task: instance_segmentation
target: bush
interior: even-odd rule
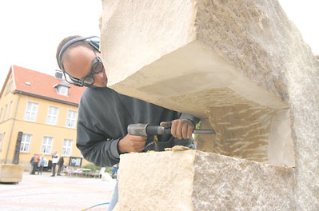
[[[98,172],[101,168],[101,167],[94,165],[96,164],[90,163],[82,167],[85,168],[90,169],[92,171],[97,171],[98,169]],[[112,172],[112,167],[106,167],[105,172],[110,173]]]
[[[95,165],[96,164],[91,163],[90,164],[84,165],[83,168],[90,169],[92,171],[100,170],[100,167]]]

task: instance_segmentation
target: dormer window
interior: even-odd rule
[[[70,87],[68,83],[64,80],[63,79],[63,73],[61,71],[57,70],[55,74],[55,78],[59,80],[60,82],[60,83],[55,85],[54,87],[56,88],[57,92],[59,95],[68,96],[69,93],[68,92]]]
[[[58,94],[66,96],[68,96],[68,89],[70,88],[62,85],[59,85],[57,88]]]
[[[61,84],[60,84],[56,86],[57,92],[59,94],[64,96],[68,96],[69,87]]]

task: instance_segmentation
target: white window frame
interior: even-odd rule
[[[59,109],[58,107],[53,106],[49,106],[46,120],[46,123],[52,125],[56,125],[58,117]]]
[[[30,152],[31,143],[32,139],[32,135],[31,134],[23,133],[22,135],[20,148],[20,152]]]
[[[41,153],[48,155],[52,153],[53,143],[53,137],[49,136],[44,136],[42,142],[40,150]]]
[[[62,152],[61,155],[64,156],[71,156],[72,154],[72,150],[73,140],[71,139],[64,139],[62,148]]]
[[[57,93],[64,96],[68,96],[69,87],[61,85],[60,85],[58,86],[57,87]]]
[[[65,126],[68,128],[75,128],[76,124],[77,112],[73,110],[68,110],[67,113],[66,121]]]
[[[27,102],[24,118],[24,120],[29,121],[36,121],[38,110],[38,103],[33,102],[29,101],[30,102]]]

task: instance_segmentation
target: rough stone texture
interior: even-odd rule
[[[21,181],[22,179],[24,169],[22,166],[13,164],[0,164],[0,182],[7,183],[17,183]]]
[[[248,1],[240,1],[230,4],[226,4],[221,1],[176,1],[140,1],[136,2],[126,1],[104,1],[104,14],[101,25],[102,35],[102,47],[103,59],[107,67],[109,83],[112,87],[122,93],[146,100],[176,110],[191,113],[203,119],[207,119],[208,125],[216,130],[217,136],[213,138],[205,136],[198,139],[210,139],[211,145],[198,145],[201,150],[213,152],[257,161],[290,166],[295,166],[293,143],[291,132],[286,80],[286,76],[278,74],[284,71],[278,62],[280,58],[275,52],[278,40],[275,44],[271,43],[275,35],[269,37],[268,32],[277,20],[267,19],[265,13],[271,5],[261,5]],[[263,43],[268,49],[271,44],[274,49],[267,50],[259,42]],[[283,126],[279,134],[276,130],[279,125]],[[277,150],[269,150],[274,144]],[[262,33],[266,32],[266,36],[257,37]],[[261,24],[269,24],[268,28]],[[272,13],[277,11],[274,7]],[[279,9],[279,15],[283,15]]]
[[[296,167],[295,179],[296,210],[319,210],[319,170],[318,166],[319,154],[319,108],[319,62],[312,54],[310,49],[303,41],[299,32],[288,19],[276,0],[263,1],[243,0],[230,1],[216,0],[187,1],[183,0],[145,0],[135,1],[103,0],[103,16],[101,22],[101,39],[103,59],[106,67],[111,87],[122,93],[149,101],[173,109],[194,114],[201,118],[205,127],[213,127],[217,133],[216,137],[204,136],[198,137],[198,147],[202,150],[271,164],[292,166]]]
[[[116,210],[216,210],[292,210],[294,206],[293,194],[294,178],[293,168],[277,167],[240,159],[192,150],[177,152],[163,152],[121,155],[119,179],[119,202]]]

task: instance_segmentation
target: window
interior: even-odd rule
[[[72,147],[72,140],[70,139],[64,139],[62,150],[62,156],[70,156],[72,152],[71,153]]]
[[[70,111],[67,111],[66,126],[68,128],[75,128],[76,117],[77,113],[78,112],[69,110]]]
[[[38,104],[33,102],[28,102],[27,105],[25,113],[24,119],[30,121],[35,121],[36,119],[37,114],[38,110]]]
[[[55,125],[57,121],[58,112],[58,108],[56,107],[50,106],[48,110],[47,120],[46,121],[48,124]]]
[[[41,153],[46,154],[51,154],[52,147],[53,143],[53,138],[48,136],[44,136],[40,151]]]
[[[20,152],[29,152],[30,150],[31,141],[32,135],[30,134],[23,134],[22,137],[20,148]]]
[[[68,96],[68,90],[69,88],[68,87],[63,85],[59,85],[58,87],[57,85],[57,93],[61,95]]]

